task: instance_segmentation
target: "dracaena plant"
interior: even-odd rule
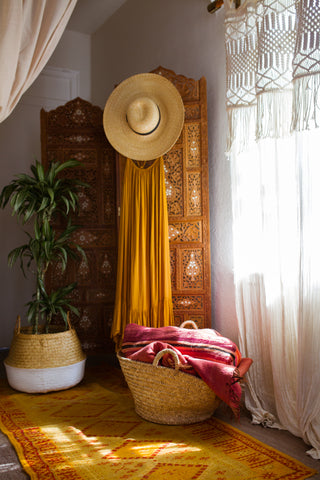
[[[80,188],[87,187],[84,183],[76,179],[65,178],[59,174],[66,169],[78,167],[81,163],[73,159],[62,163],[52,161],[46,171],[40,162],[36,161],[31,167],[31,175],[25,174],[16,175],[15,179],[2,189],[0,196],[0,207],[4,209],[9,202],[13,214],[22,225],[33,224],[32,233],[25,232],[28,239],[27,243],[12,250],[8,256],[8,264],[12,267],[18,260],[24,276],[29,270],[35,275],[36,290],[31,301],[26,304],[28,321],[33,327],[33,333],[39,333],[39,325],[44,325],[44,331],[48,332],[49,326],[53,317],[60,314],[68,327],[67,314],[70,310],[78,315],[78,309],[71,303],[70,294],[76,286],[76,282],[61,287],[55,291],[47,292],[45,284],[45,275],[50,265],[55,262],[60,262],[63,271],[66,269],[68,258],[76,259],[81,255],[85,258],[84,250],[72,240],[72,235],[78,227],[71,222],[70,214],[77,211],[79,203],[78,193]],[[60,234],[53,228],[52,223],[59,214],[66,218],[64,230]]]

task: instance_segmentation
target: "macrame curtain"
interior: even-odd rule
[[[6,119],[16,105],[23,94],[33,82],[44,67],[58,43],[76,4],[76,0],[1,0],[0,5],[0,63],[2,73],[0,83],[0,122]]]
[[[320,338],[320,230],[319,226],[320,184],[320,164],[319,160],[320,140],[320,97],[320,2],[313,0],[265,0],[247,1],[235,11],[226,1],[225,37],[227,70],[227,93],[228,137],[227,150],[230,163],[232,183],[233,217],[234,272],[240,346],[244,354],[255,360],[248,376],[246,404],[252,414],[253,422],[286,429],[299,436],[312,448],[307,452],[315,458],[320,458],[320,381],[319,360]]]
[[[170,261],[167,205],[163,159],[161,157],[145,168],[136,165],[131,159],[127,159],[125,168],[121,201],[120,227],[118,245],[118,258],[115,307],[111,336],[119,350],[126,324],[133,323],[149,327],[159,327],[173,325],[173,311],[171,291]]]

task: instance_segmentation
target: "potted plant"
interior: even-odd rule
[[[12,215],[16,216],[21,225],[30,224],[32,233],[26,232],[27,243],[12,250],[8,256],[8,263],[11,267],[18,261],[24,276],[28,270],[35,278],[35,292],[32,298],[27,304],[27,319],[30,325],[22,328],[18,317],[13,339],[8,356],[4,362],[9,383],[15,389],[26,392],[43,392],[68,388],[78,383],[83,377],[86,358],[76,333],[69,322],[69,312],[80,314],[69,298],[77,283],[62,286],[54,291],[46,291],[45,276],[49,266],[58,261],[64,271],[69,258],[78,258],[79,254],[84,255],[83,249],[72,241],[72,234],[78,227],[72,223],[71,214],[75,214],[78,208],[78,190],[86,185],[76,179],[65,178],[59,174],[66,169],[78,167],[80,162],[72,159],[62,163],[52,162],[46,171],[41,163],[37,161],[31,167],[31,175],[21,174],[4,187],[0,195],[0,207],[4,208],[10,203]],[[59,233],[51,225],[57,217],[61,215],[65,217],[63,230]],[[52,319],[58,316],[64,320],[64,327],[52,325]]]

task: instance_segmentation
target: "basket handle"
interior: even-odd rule
[[[192,320],[187,320],[183,322],[180,326],[180,328],[184,328],[185,326],[189,324],[193,326],[192,327],[195,329],[198,329],[198,327],[196,323]]]
[[[20,334],[21,322],[21,318],[19,314],[16,319],[15,329],[15,333],[18,334]]]
[[[70,320],[70,313],[68,310],[67,315],[67,323],[70,331],[73,328]]]
[[[155,357],[152,364],[154,366],[158,366],[158,364],[160,360],[164,355],[164,354],[168,353],[172,355],[174,359],[175,366],[175,370],[179,370],[180,365],[179,358],[176,352],[169,348],[167,348],[158,352]]]

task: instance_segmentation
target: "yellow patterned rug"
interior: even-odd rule
[[[308,467],[220,421],[213,418],[206,422],[185,426],[167,426],[150,423],[143,420],[135,413],[131,395],[126,386],[120,370],[107,368],[86,376],[82,383],[70,390],[37,395],[18,393],[11,389],[4,380],[0,385],[0,428],[7,435],[14,446],[25,470],[32,479],[43,480],[142,480],[293,480],[300,480],[308,478],[317,472]]]

